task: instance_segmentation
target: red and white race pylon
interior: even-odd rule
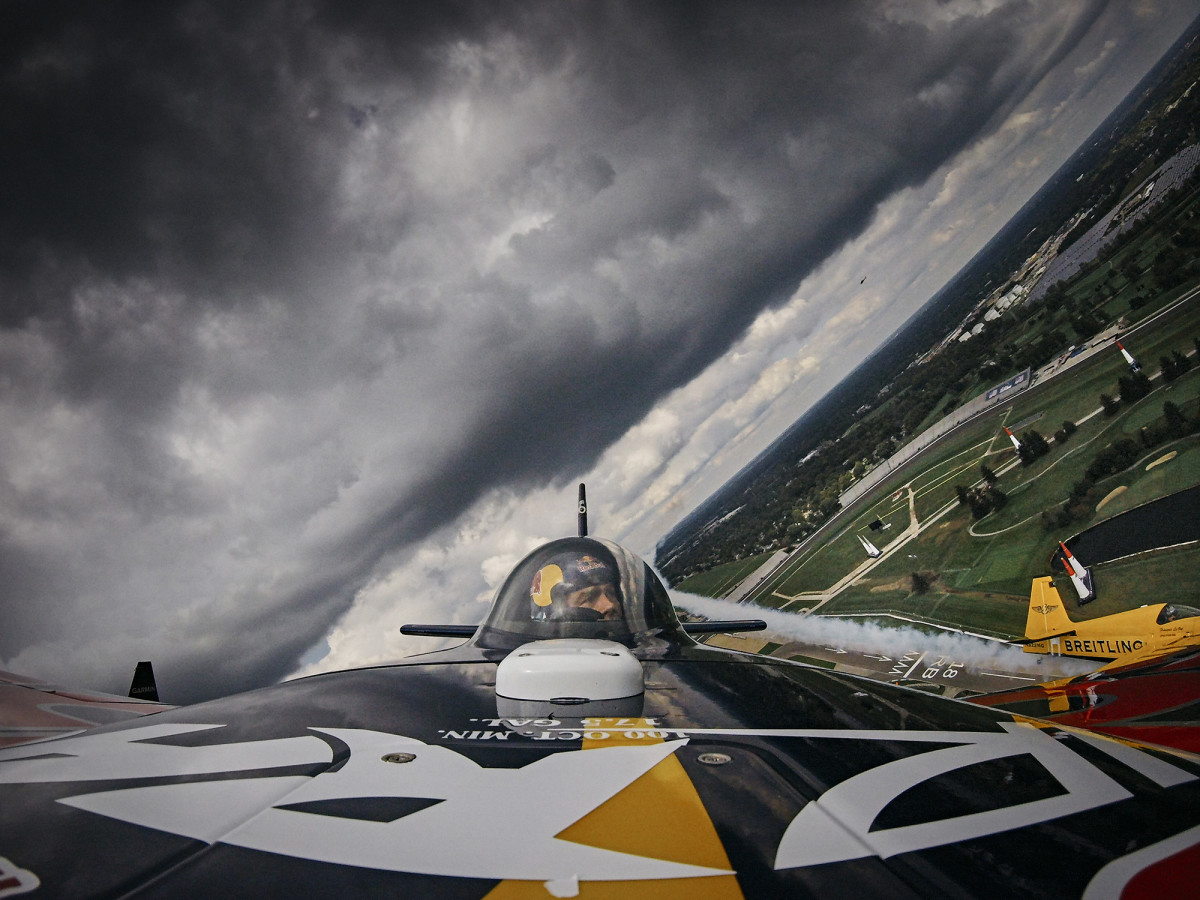
[[[1060,545],[1063,555],[1063,562],[1072,583],[1078,593],[1080,602],[1084,603],[1094,598],[1095,594],[1091,573],[1071,552],[1061,540]]]
[[[1131,372],[1136,373],[1140,370],[1141,366],[1137,359],[1130,354],[1123,346],[1119,340],[1115,343],[1120,350]]]
[[[857,537],[870,558],[877,558],[881,556],[881,551],[870,541],[860,534]]]

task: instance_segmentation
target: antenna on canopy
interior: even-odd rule
[[[588,534],[587,508],[585,484],[580,482],[578,496],[578,537],[586,537]]]

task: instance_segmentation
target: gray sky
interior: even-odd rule
[[[1059,166],[1200,12],[1195,3],[972,2],[840,3],[376,3],[8,4],[0,63],[0,495],[0,666],[50,679],[122,689],[137,659],[154,659],[164,696],[179,702],[266,683],[291,673],[389,659],[432,645],[396,634],[403,621],[479,621],[495,583],[531,545],[574,529],[574,482],[588,480],[595,530],[642,550],[764,447],[943,285]]]

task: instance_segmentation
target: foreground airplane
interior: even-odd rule
[[[680,623],[665,589],[644,561],[613,542],[580,536],[546,543],[519,563],[498,592],[488,617],[461,646],[386,665],[314,676],[61,739],[0,750],[0,897],[29,890],[35,897],[384,896],[468,898],[631,897],[1185,897],[1200,877],[1200,759],[793,662],[698,645],[688,631],[747,629],[762,623]],[[411,626],[411,633],[463,633],[459,626]]]
[[[1030,652],[1108,661],[1107,665],[1124,665],[1200,645],[1200,610],[1183,604],[1148,604],[1135,609],[1079,622],[1071,620],[1051,577],[1044,577],[1033,580],[1026,628],[1025,651]]]

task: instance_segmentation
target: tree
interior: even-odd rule
[[[980,468],[982,478],[987,484],[994,485],[998,479],[998,477],[994,471],[984,463],[981,463]]]
[[[1191,359],[1177,350],[1172,350],[1172,357],[1175,367],[1177,375],[1182,375],[1191,369],[1193,364]]]
[[[1077,500],[1084,498],[1094,487],[1094,480],[1085,473],[1081,479],[1073,483],[1070,493],[1070,499]]]
[[[1083,338],[1097,333],[1103,330],[1105,322],[1091,310],[1084,310],[1072,316],[1070,321],[1073,329],[1079,337]]]
[[[1122,471],[1134,463],[1141,452],[1138,443],[1129,438],[1125,438],[1107,446],[1096,455],[1085,471],[1085,475],[1094,483],[1105,477]]]
[[[1151,385],[1148,376],[1141,372],[1119,377],[1120,398],[1122,402],[1129,404],[1136,402],[1149,394],[1151,390]]]
[[[1019,437],[1020,448],[1018,454],[1023,465],[1029,466],[1037,459],[1049,452],[1049,444],[1038,431],[1031,429]]]
[[[1106,416],[1113,416],[1119,411],[1119,403],[1113,398],[1105,393],[1100,393],[1100,400],[1102,407]]]
[[[910,575],[911,589],[913,593],[922,595],[928,593],[931,586],[931,581],[930,577],[923,573],[914,570]]]
[[[1173,434],[1186,432],[1187,428],[1186,418],[1180,408],[1174,403],[1170,401],[1166,401],[1163,405],[1163,412],[1168,428]]]

